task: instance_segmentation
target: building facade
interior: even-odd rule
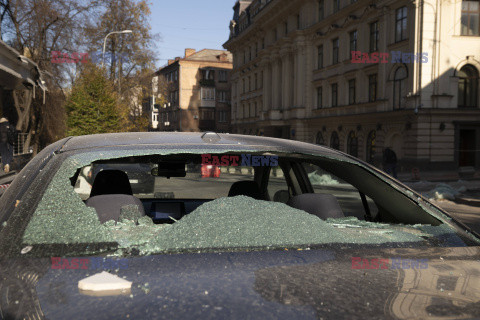
[[[479,91],[480,55],[479,2],[475,1],[307,0],[254,0],[236,2],[230,28],[230,38],[223,46],[233,54],[232,89],[232,132],[281,137],[322,144],[344,151],[381,167],[383,147],[390,147],[395,151],[399,160],[399,169],[409,171],[415,168],[422,170],[449,169],[456,170],[460,167],[480,169],[480,110]]]
[[[158,123],[157,129],[163,131],[206,131],[229,132],[231,113],[230,73],[232,68],[232,57],[229,51],[205,49],[197,52],[193,49],[186,49],[184,58],[179,57],[168,61],[168,65],[157,71],[156,75],[163,77],[163,81],[157,82],[167,86],[163,90],[167,103],[155,107],[152,123],[155,119]]]

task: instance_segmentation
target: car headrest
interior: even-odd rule
[[[93,184],[90,196],[91,197],[99,195],[112,194],[122,194],[133,195],[132,189],[127,175],[124,171],[118,170],[109,170],[101,170],[96,176]]]
[[[142,203],[139,199],[135,197],[130,195],[120,194],[109,194],[105,195],[100,195],[89,198],[86,202],[87,206],[95,208],[99,219],[102,224],[110,220],[118,222],[123,207],[129,205],[133,205],[137,206],[138,212],[139,217],[145,216],[144,208]]]
[[[260,189],[258,185],[255,181],[238,181],[234,183],[233,183],[229,191],[228,196],[231,197],[242,195],[246,196],[251,197],[258,200],[262,200]]]
[[[328,194],[322,194],[306,193],[304,194],[298,195],[291,198],[287,203],[291,207],[305,211],[309,213],[317,216],[322,219],[333,218],[341,218],[345,216],[335,196]]]
[[[286,190],[279,190],[274,194],[273,199],[274,202],[278,202],[287,203],[287,202],[290,198],[289,192]]]

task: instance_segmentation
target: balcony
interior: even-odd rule
[[[215,80],[211,79],[202,79],[199,81],[200,85],[200,86],[205,87],[215,87]]]

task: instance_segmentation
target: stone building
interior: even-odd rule
[[[400,167],[405,172],[417,167],[421,170],[456,170],[461,166],[463,171],[480,170],[480,109],[479,94],[480,52],[479,1],[329,0],[239,0],[234,7],[234,17],[230,24],[230,38],[223,46],[233,54],[232,89],[232,132],[288,138],[327,145],[381,166],[383,148],[389,146],[396,152]]]
[[[185,49],[185,58],[178,57],[168,61],[168,65],[157,71],[156,76],[163,76],[164,80],[158,83],[166,83],[167,87],[165,91],[167,104],[158,106],[158,130],[165,131],[206,131],[229,132],[230,128],[231,109],[230,98],[230,86],[229,79],[232,66],[232,57],[229,51],[205,49],[197,52],[193,49]]]

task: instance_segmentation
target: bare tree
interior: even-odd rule
[[[72,64],[64,64],[52,63],[52,51],[58,51],[68,53],[76,52],[79,45],[83,27],[83,21],[88,18],[89,14],[99,8],[100,3],[95,0],[0,0],[1,37],[11,46],[38,64],[49,91],[44,103],[44,95],[39,89],[34,97],[27,91],[14,91],[13,96],[18,119],[17,124],[18,129],[28,134],[27,141],[32,143],[35,153],[37,148],[45,145],[62,136],[65,128],[63,104],[65,100],[64,88],[68,77],[68,71],[72,68]]]
[[[106,49],[106,64],[110,79],[115,81],[120,98],[130,107],[129,117],[131,123],[127,130],[143,131],[148,129],[148,116],[145,112],[144,100],[149,96],[152,75],[154,71],[156,58],[155,49],[155,42],[159,40],[159,35],[152,34],[148,19],[150,15],[150,5],[149,1],[125,0],[109,0],[104,3],[104,9],[95,20],[91,20],[86,29],[85,40],[88,47],[102,47],[106,35],[113,31],[133,30],[131,34],[114,35],[107,38]]]

